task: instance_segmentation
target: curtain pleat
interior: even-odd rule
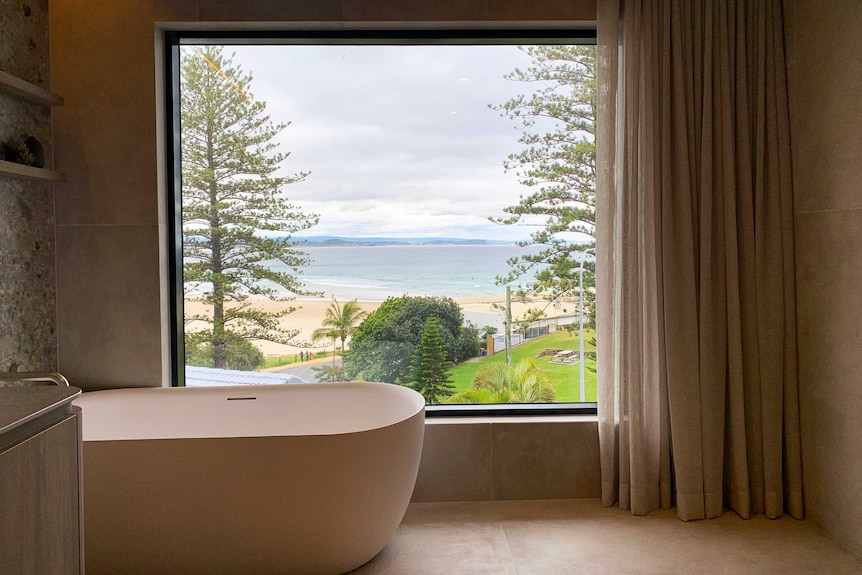
[[[604,505],[618,504],[638,515],[675,504],[682,520],[719,516],[726,505],[744,517],[753,513],[803,515],[797,389],[792,187],[781,3],[776,0],[730,0],[720,3],[703,0],[599,0],[599,71],[597,247],[599,418]]]

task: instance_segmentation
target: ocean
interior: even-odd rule
[[[357,299],[361,301],[382,301],[391,296],[446,296],[455,299],[504,295],[506,287],[495,284],[495,277],[509,273],[508,258],[537,248],[522,248],[514,244],[488,244],[484,245],[417,245],[310,247],[304,249],[314,261],[311,265],[303,267],[300,278],[308,291],[323,292],[326,298],[335,297],[341,301]],[[270,267],[282,271],[290,271],[280,264],[269,262]]]

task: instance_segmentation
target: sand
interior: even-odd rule
[[[296,345],[286,345],[265,341],[254,340],[255,345],[266,355],[285,355],[297,353],[301,350],[319,351],[332,349],[332,341],[311,342],[311,337],[314,330],[320,328],[327,308],[331,305],[331,301],[321,299],[284,302],[265,300],[255,300],[254,307],[266,311],[275,312],[292,307],[298,308],[280,320],[284,329],[297,329],[301,331],[296,339]],[[505,295],[495,297],[481,297],[456,300],[464,312],[472,318],[486,318],[490,320],[501,317],[505,306]],[[512,315],[515,320],[523,316],[528,309],[545,307],[547,302],[538,297],[525,302],[512,300]],[[208,314],[212,311],[198,302],[185,301],[185,315]],[[368,313],[377,309],[382,302],[358,302],[359,306]],[[204,326],[203,322],[192,322],[186,328],[192,330]],[[547,307],[547,315],[556,315],[551,308]],[[500,306],[500,310],[494,309],[494,304]],[[485,325],[479,320],[479,327]]]

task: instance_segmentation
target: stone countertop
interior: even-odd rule
[[[75,387],[57,386],[29,386],[27,387],[0,387],[0,434],[5,433],[39,417],[49,412],[60,408],[71,403],[73,399],[81,394],[81,390]]]

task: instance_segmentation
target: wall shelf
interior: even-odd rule
[[[45,106],[62,106],[64,102],[62,97],[47,90],[3,71],[0,71],[0,92],[1,92],[24,101]]]
[[[61,173],[46,169],[38,168],[33,167],[0,160],[0,177],[5,176],[9,176],[22,179],[51,182],[59,182],[64,181],[65,176]]]
[[[6,72],[0,70],[0,92],[23,101],[47,107],[61,106],[65,103],[62,97],[41,87],[21,79]],[[51,182],[60,182],[66,178],[63,174],[50,170],[0,160],[0,177],[6,176],[29,180]]]

